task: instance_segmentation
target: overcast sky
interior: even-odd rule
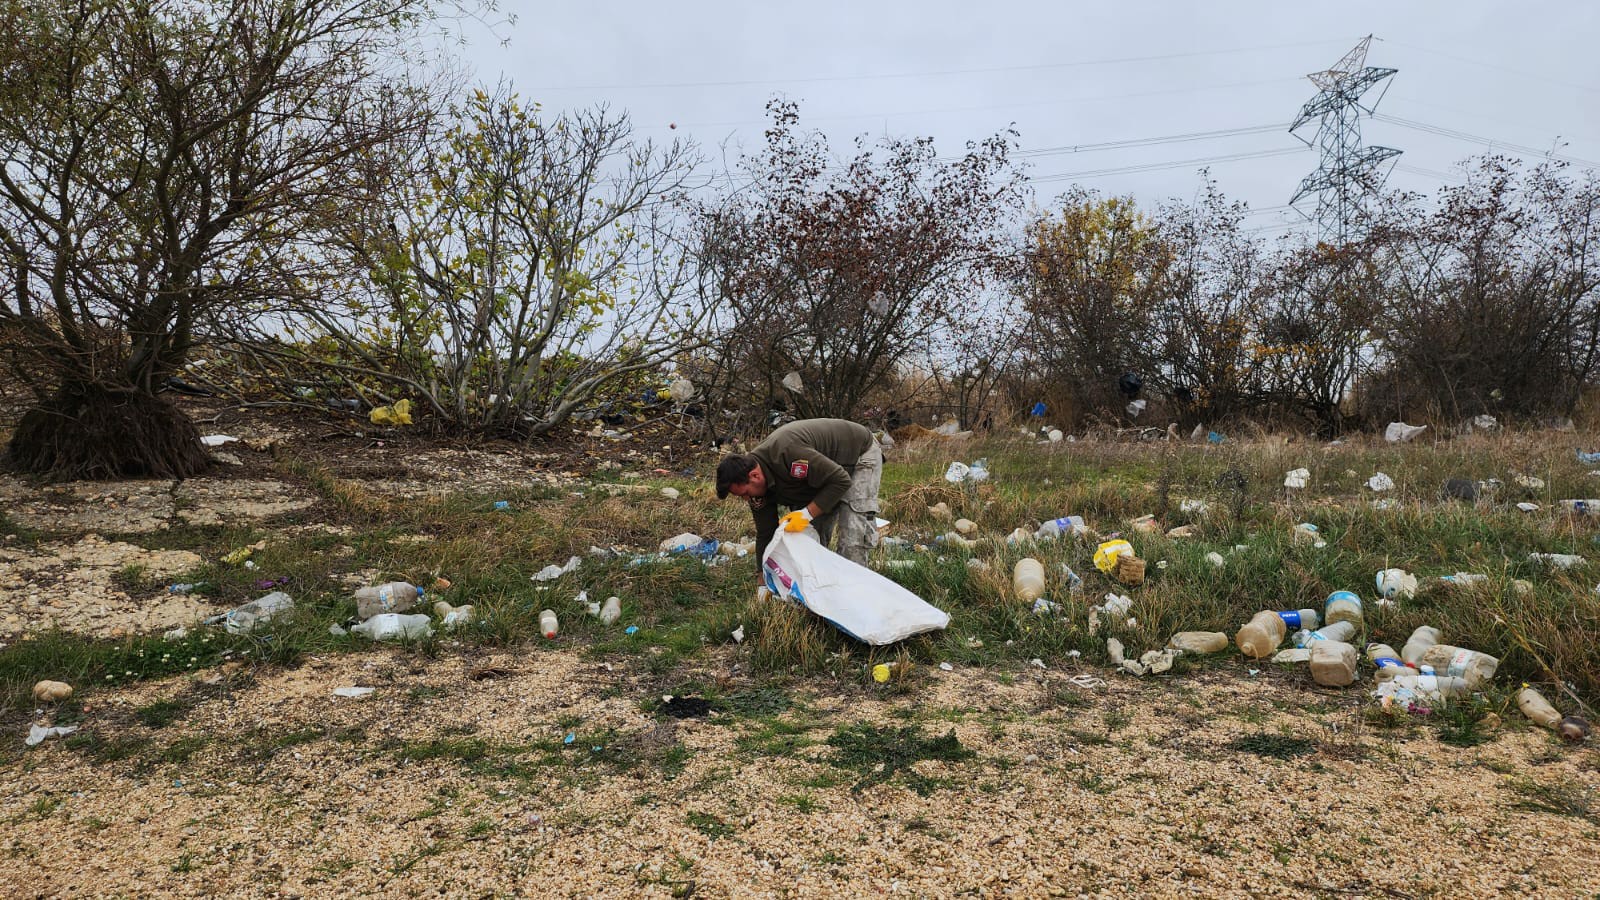
[[[1376,112],[1401,121],[1363,120],[1363,141],[1403,149],[1390,184],[1429,193],[1445,182],[1458,160],[1487,150],[1480,137],[1592,162],[1600,157],[1600,2],[1243,2],[910,2],[815,0],[803,3],[635,2],[544,3],[502,0],[517,21],[490,34],[476,30],[464,54],[481,82],[506,77],[521,94],[552,111],[604,102],[629,111],[640,133],[653,138],[690,137],[714,157],[722,146],[758,148],[768,99],[778,93],[800,103],[801,125],[827,134],[837,151],[856,135],[932,136],[941,155],[955,154],[968,142],[1014,126],[1024,152],[1046,151],[1027,157],[1040,203],[1047,203],[1073,181],[1150,205],[1168,197],[1194,198],[1204,158],[1224,193],[1259,210],[1248,223],[1268,230],[1301,218],[1282,208],[1318,157],[1285,128],[1316,91],[1304,75],[1331,67],[1366,34],[1375,35],[1366,64],[1397,69]],[[1072,153],[1072,146],[1241,130],[1261,130]],[[1314,141],[1314,125],[1297,132]]]

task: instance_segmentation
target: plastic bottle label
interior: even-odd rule
[[[1284,621],[1287,628],[1299,630],[1302,625],[1302,617],[1298,611],[1281,611],[1276,614]]]
[[[1319,631],[1313,631],[1308,634],[1307,638],[1307,642],[1314,641],[1326,640],[1330,639]]]
[[[1446,675],[1450,677],[1464,677],[1475,652],[1467,649],[1461,649],[1453,656],[1446,670]]]
[[[1373,660],[1374,665],[1379,668],[1398,668],[1403,669],[1407,667],[1403,661],[1390,657],[1379,657]]]
[[[379,604],[382,609],[388,610],[394,608],[393,595],[393,589],[386,585],[379,588],[378,594]]]

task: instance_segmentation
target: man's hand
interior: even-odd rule
[[[799,533],[809,527],[813,517],[808,508],[803,508],[789,513],[780,520],[780,523],[786,533]]]

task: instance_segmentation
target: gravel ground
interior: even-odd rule
[[[0,756],[0,881],[7,896],[695,896],[699,897],[928,896],[1591,896],[1600,886],[1600,802],[1583,817],[1520,809],[1515,784],[1565,785],[1566,796],[1591,800],[1600,784],[1600,752],[1566,747],[1518,722],[1470,750],[1440,744],[1429,729],[1378,731],[1361,724],[1358,692],[1320,692],[1293,675],[1223,669],[1181,679],[1123,679],[1081,689],[1063,671],[916,670],[908,685],[889,691],[827,681],[789,688],[796,707],[777,719],[814,744],[788,752],[760,739],[773,722],[725,711],[705,719],[661,720],[640,708],[664,689],[630,658],[602,664],[575,651],[542,649],[490,655],[448,646],[433,660],[383,648],[282,669],[207,673],[95,696],[83,729],[103,741],[149,739],[149,746],[121,760],[100,760],[60,739]],[[826,736],[861,721],[953,734],[977,756],[962,763],[917,762],[916,773],[944,780],[925,798],[895,780],[851,792],[856,776],[830,764]],[[1230,747],[1241,736],[1305,737],[1306,754],[1283,760]],[[728,650],[697,676],[726,695],[753,688],[738,676],[738,650]],[[183,717],[161,729],[138,723],[132,710],[161,698],[193,705]],[[376,687],[365,699],[333,697],[339,686]],[[481,680],[469,676],[487,665],[512,671]]]

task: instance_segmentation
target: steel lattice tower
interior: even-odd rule
[[[1364,93],[1396,73],[1396,69],[1364,66],[1372,36],[1368,35],[1330,69],[1307,76],[1320,91],[1305,104],[1289,129],[1292,134],[1312,120],[1319,120],[1315,142],[1322,158],[1318,169],[1303,180],[1289,202],[1292,206],[1309,194],[1317,194],[1316,220],[1322,241],[1343,245],[1358,236],[1362,197],[1383,180],[1375,173],[1380,164],[1401,154],[1401,150],[1384,146],[1361,146],[1360,115],[1373,113],[1378,101],[1366,107],[1360,102]]]

